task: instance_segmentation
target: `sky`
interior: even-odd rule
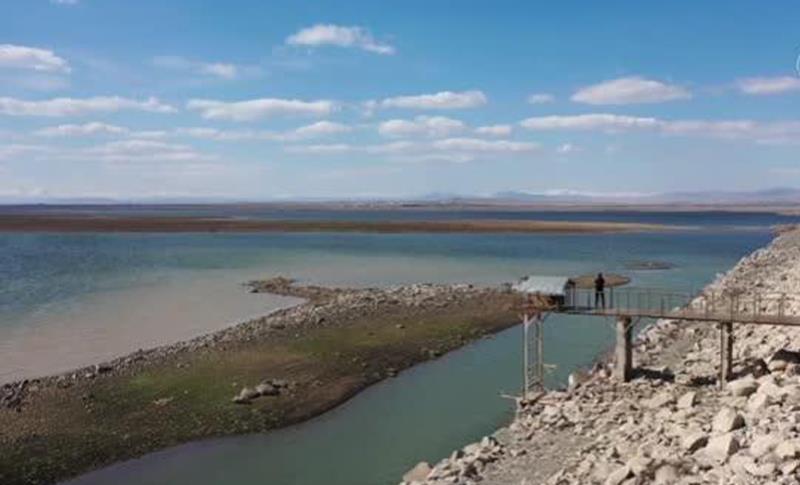
[[[800,187],[800,29],[800,3],[795,1],[555,2],[470,1],[334,2],[235,0],[222,1],[0,0],[0,200],[202,198],[253,200],[321,198],[411,198],[434,194],[483,196],[510,191],[551,194],[635,195],[677,191],[746,191],[777,187]]]

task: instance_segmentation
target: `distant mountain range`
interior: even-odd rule
[[[513,191],[499,192],[487,197],[467,197],[451,196],[443,197],[438,194],[435,198],[429,197],[425,200],[432,200],[458,202],[477,201],[481,200],[494,203],[531,204],[690,204],[760,204],[800,205],[800,189],[781,187],[755,191],[692,191],[653,193],[614,193],[584,192],[569,190],[558,190],[542,192]]]
[[[800,188],[777,187],[755,191],[683,191],[656,193],[642,193],[624,192],[612,193],[569,190],[531,191],[505,191],[482,196],[442,193],[432,193],[421,197],[400,199],[373,197],[331,198],[264,199],[244,199],[217,197],[162,197],[128,198],[93,197],[74,198],[26,197],[0,196],[0,204],[102,205],[125,204],[169,205],[192,204],[293,204],[346,204],[361,205],[366,204],[389,205],[483,205],[585,205],[665,205],[672,204],[697,205],[800,205]]]

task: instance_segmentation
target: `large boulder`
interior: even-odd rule
[[[745,424],[744,417],[732,408],[725,407],[719,411],[713,420],[712,427],[714,431],[721,433],[726,433],[735,430],[744,426]]]

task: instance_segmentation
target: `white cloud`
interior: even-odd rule
[[[443,137],[463,130],[467,127],[463,122],[451,118],[440,116],[418,116],[412,120],[396,119],[385,121],[379,124],[378,131],[381,135],[394,137],[415,136]]]
[[[208,75],[223,79],[229,80],[236,79],[240,73],[239,67],[234,64],[229,63],[196,61],[187,59],[179,56],[158,56],[153,59],[153,64],[159,67],[170,69],[194,72],[199,74]]]
[[[13,159],[19,157],[29,155],[33,153],[42,153],[48,151],[48,147],[38,145],[22,144],[7,144],[5,145],[0,145],[0,160],[4,161]]]
[[[506,140],[488,140],[476,138],[450,138],[433,142],[433,147],[437,149],[471,152],[493,152],[497,153],[504,152],[523,152],[535,150],[539,148],[538,144],[530,142],[518,142]]]
[[[761,77],[744,79],[737,81],[737,86],[742,93],[753,95],[772,95],[790,92],[800,91],[800,77],[784,76],[782,77]]]
[[[50,137],[64,137],[85,136],[101,134],[125,134],[129,132],[127,128],[99,122],[90,122],[83,124],[64,124],[41,129],[35,132],[36,135]]]
[[[432,94],[426,94],[407,96],[392,97],[384,99],[379,103],[381,107],[392,108],[425,109],[456,109],[473,108],[485,105],[487,102],[487,98],[483,92],[476,90],[459,92],[445,91]]]
[[[649,131],[666,135],[681,136],[696,136],[720,139],[753,141],[757,143],[774,145],[785,144],[797,144],[800,139],[800,121],[785,121],[765,122],[750,120],[666,120],[649,117],[637,117],[602,113],[593,114],[536,117],[525,119],[519,123],[523,127],[532,130],[575,130],[598,131],[609,133],[617,133],[625,131]]]
[[[73,6],[78,4],[80,0],[50,0],[50,4],[60,5]]]
[[[528,96],[526,100],[530,104],[543,104],[552,102],[556,99],[553,95],[546,93],[535,93]]]
[[[160,102],[157,98],[152,97],[144,100],[138,100],[120,97],[63,98],[55,98],[47,100],[29,101],[6,97],[0,97],[0,114],[15,116],[36,116],[51,117],[80,116],[92,113],[109,112],[116,112],[124,110],[130,110],[160,113],[172,113],[176,111],[174,107]]]
[[[70,72],[70,66],[66,60],[56,55],[53,51],[44,49],[25,46],[9,44],[0,44],[0,68],[7,68],[24,69],[42,72],[59,72],[66,73]]]
[[[647,117],[639,117],[601,113],[596,114],[566,115],[562,116],[558,115],[528,118],[520,122],[521,127],[533,130],[597,130],[613,132],[625,130],[654,128],[660,126],[660,121],[655,118]]]
[[[68,154],[67,158],[78,158],[87,160],[110,162],[202,162],[214,159],[214,157],[203,154],[188,145],[169,143],[160,141],[135,139],[111,142],[87,149],[78,153]]]
[[[533,152],[540,148],[538,144],[530,142],[518,142],[506,140],[490,140],[475,138],[447,138],[428,142],[400,141],[380,144],[364,145],[340,144],[294,145],[285,147],[285,151],[292,153],[324,156],[329,155],[356,153],[384,156],[390,161],[413,162],[435,161],[464,162],[503,154],[508,155],[514,155]]]
[[[190,127],[178,128],[173,132],[178,136],[184,136],[194,138],[224,141],[258,140],[273,141],[292,141],[329,136],[353,131],[351,127],[343,124],[324,120],[300,127],[295,129],[282,132],[259,130],[224,130],[208,127]]]
[[[687,99],[692,96],[685,88],[639,77],[626,77],[604,82],[583,88],[574,93],[571,99],[576,102],[595,105],[618,105],[644,103],[657,103],[681,99]]]
[[[199,111],[202,117],[208,119],[219,119],[237,121],[251,121],[268,117],[284,115],[300,115],[323,116],[330,114],[336,107],[335,102],[327,100],[305,101],[294,99],[262,98],[235,102],[228,102],[215,100],[195,99],[191,100],[186,104],[189,110]]]
[[[327,45],[357,48],[366,51],[383,55],[390,55],[395,53],[395,48],[388,44],[376,40],[367,29],[356,26],[340,26],[332,24],[317,24],[313,26],[302,29],[287,38],[286,43],[290,45],[315,47]]]
[[[350,132],[352,127],[339,123],[323,120],[295,129],[292,133],[294,136],[302,138],[307,137],[312,137],[325,136],[343,133]]]
[[[477,127],[474,132],[480,135],[499,136],[506,136],[510,135],[513,129],[511,125],[503,124],[498,124],[494,125],[489,125]]]

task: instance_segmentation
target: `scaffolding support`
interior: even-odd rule
[[[614,370],[614,377],[623,382],[629,382],[632,376],[632,333],[633,329],[632,318],[628,316],[619,316],[616,322],[616,345],[615,352],[616,364]]]
[[[522,399],[526,401],[531,390],[539,392],[544,391],[544,370],[543,349],[544,345],[543,326],[545,318],[543,313],[539,312],[530,313],[523,314],[523,380]]]
[[[720,356],[719,379],[719,384],[721,388],[723,388],[732,375],[733,347],[733,322],[719,322],[720,340]]]

